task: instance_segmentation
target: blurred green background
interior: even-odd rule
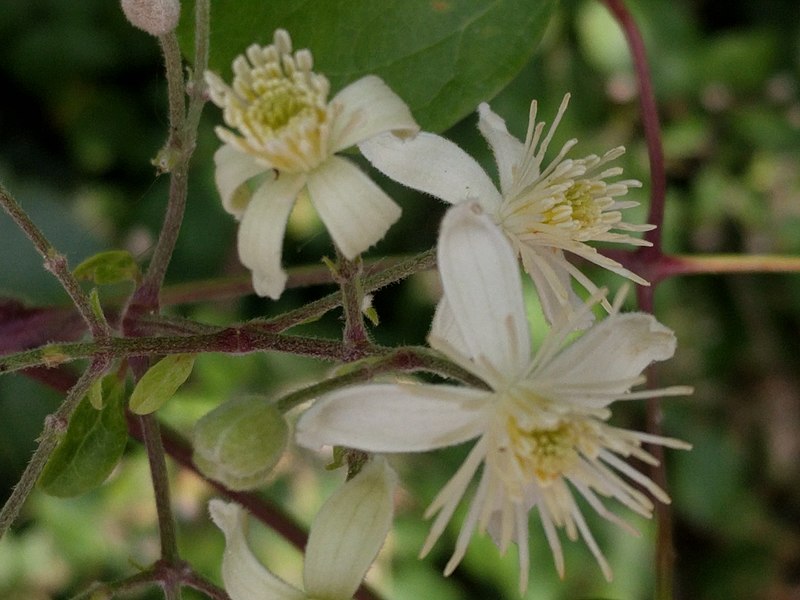
[[[800,279],[793,275],[703,276],[667,281],[657,289],[657,316],[678,333],[679,352],[659,373],[663,384],[693,384],[695,395],[665,402],[665,430],[694,444],[693,451],[667,453],[675,518],[680,599],[795,600],[800,596]],[[162,217],[167,181],[149,165],[166,132],[165,84],[156,43],[126,23],[116,3],[105,0],[6,0],[0,10],[0,178],[73,264],[102,249],[124,247],[146,260]],[[662,119],[669,185],[664,237],[667,252],[800,254],[800,10],[796,0],[733,1],[643,0],[630,3],[645,34]],[[34,493],[15,529],[0,542],[0,597],[15,600],[69,598],[95,579],[118,579],[157,558],[158,539],[143,449],[131,441],[122,464],[104,487],[77,499],[61,500]],[[647,162],[630,63],[622,36],[599,1],[563,1],[535,57],[491,105],[516,135],[524,135],[530,98],[540,100],[540,117],[550,122],[565,91],[572,92],[572,102],[555,141],[580,138],[575,155],[598,153],[623,143],[625,173],[646,183],[631,196],[647,204]],[[370,580],[388,599],[480,599],[517,597],[516,555],[499,558],[489,539],[476,537],[462,566],[447,580],[440,576],[458,530],[452,526],[426,560],[415,558],[428,529],[421,513],[464,455],[465,447],[396,461],[405,487],[399,499],[397,525]],[[567,542],[567,578],[559,581],[534,515],[530,599],[612,598],[637,600],[652,597],[653,525],[617,509],[643,532],[638,540],[595,518],[593,529],[614,570],[616,579],[607,585],[585,546]],[[191,179],[188,212],[168,278],[170,284],[243,272],[235,257],[235,223],[220,209],[210,170],[219,110],[206,107]],[[225,399],[243,393],[277,394],[322,376],[327,368],[308,360],[272,355],[237,357],[210,355],[200,358],[193,377],[162,413],[165,419],[186,432],[196,418]],[[0,494],[5,500],[29,457],[45,416],[58,405],[59,395],[18,375],[0,377]],[[421,275],[378,294],[374,301],[382,322],[373,334],[382,344],[423,343],[435,300],[435,277]],[[13,297],[34,306],[65,303],[65,297],[8,217],[0,219],[0,297]],[[212,490],[192,475],[175,470],[175,502],[182,550],[201,572],[217,579],[223,537],[207,520],[205,506]],[[294,449],[281,462],[267,494],[305,523],[342,475],[321,470],[324,459]],[[404,208],[404,216],[372,254],[408,253],[433,246],[443,205],[385,183]],[[279,311],[330,291],[330,287],[287,292],[277,304],[254,298],[178,307],[179,313],[205,322],[224,323]],[[314,263],[332,250],[314,215],[300,207],[292,221],[284,258],[286,265]],[[302,567],[299,555],[267,531],[254,527],[254,543],[271,569],[298,582]],[[493,172],[492,160],[471,116],[447,132]],[[618,407],[614,422],[641,428],[641,407]],[[336,337],[339,315],[330,315],[308,330]],[[628,221],[643,222],[644,208],[630,211]],[[159,598],[153,591],[135,597]]]

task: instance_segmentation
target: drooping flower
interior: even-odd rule
[[[438,249],[438,261],[447,309],[437,312],[429,339],[430,345],[488,384],[486,388],[410,383],[358,385],[334,391],[318,399],[298,420],[296,439],[303,446],[340,445],[376,452],[423,452],[476,439],[463,464],[430,505],[425,516],[437,515],[421,554],[426,554],[442,533],[482,464],[482,471],[445,574],[452,572],[464,555],[474,530],[489,530],[502,553],[513,540],[518,546],[521,590],[526,589],[529,569],[528,512],[536,506],[559,573],[565,572],[558,530],[563,528],[570,539],[583,538],[609,580],[612,573],[574,498],[575,491],[601,516],[627,529],[631,528],[605,507],[600,497],[614,498],[640,515],[651,516],[653,503],[635,484],[640,485],[663,503],[670,499],[654,482],[623,460],[631,456],[653,465],[656,459],[641,446],[646,442],[687,449],[688,445],[679,441],[608,425],[612,402],[689,393],[688,387],[630,391],[644,380],[642,372],[651,362],[669,359],[675,351],[675,335],[650,314],[612,314],[569,344],[565,340],[576,331],[573,321],[552,328],[539,350],[532,356],[529,328],[523,305],[521,282],[514,252],[490,217],[475,203],[464,203],[450,209],[443,220]]]
[[[350,600],[382,546],[391,524],[393,512],[393,495],[397,480],[396,475],[383,457],[376,457],[357,475],[338,489],[321,508],[312,524],[306,549],[304,565],[304,592],[282,580],[265,568],[253,554],[246,539],[246,512],[241,506],[216,499],[209,502],[209,510],[213,521],[224,533],[226,541],[222,567],[222,576],[225,589],[232,600]]]
[[[623,173],[621,168],[606,166],[625,152],[620,146],[600,156],[592,155],[578,159],[566,158],[577,141],[568,141],[549,163],[545,163],[545,154],[568,103],[569,94],[563,100],[553,124],[545,135],[545,122],[537,122],[537,101],[532,101],[527,135],[523,143],[508,132],[504,121],[483,102],[479,107],[479,128],[493,151],[499,173],[499,190],[477,162],[452,142],[431,133],[421,133],[412,139],[402,140],[383,135],[376,137],[359,147],[374,166],[398,182],[451,203],[478,202],[503,230],[535,284],[546,316],[551,323],[565,312],[579,310],[582,303],[570,286],[572,277],[592,294],[598,289],[588,277],[566,259],[564,253],[569,252],[642,285],[647,285],[646,281],[588,244],[595,241],[647,246],[651,244],[629,234],[654,229],[653,225],[635,225],[623,221],[622,210],[636,206],[637,202],[618,200],[632,187],[640,187],[641,183],[634,180],[607,181]]]
[[[239,260],[252,271],[254,288],[259,295],[279,298],[287,277],[281,266],[281,247],[287,220],[298,195],[307,194],[340,251],[350,260],[381,239],[400,214],[400,208],[353,163],[335,153],[382,133],[411,136],[419,129],[406,105],[378,76],[367,76],[347,86],[328,102],[329,84],[325,77],[312,71],[313,59],[310,51],[303,49],[293,53],[289,33],[279,29],[274,33],[274,44],[264,47],[253,45],[233,62],[234,79],[230,87],[212,71],[205,73],[211,100],[221,108],[228,128],[218,127],[216,132],[224,144],[215,154],[216,182],[225,209],[241,221],[238,237]]]

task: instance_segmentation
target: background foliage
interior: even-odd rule
[[[678,333],[679,352],[661,371],[663,382],[695,385],[695,396],[666,403],[666,431],[694,443],[692,452],[668,454],[676,518],[681,598],[787,599],[800,597],[800,351],[800,279],[793,275],[690,277],[664,283],[657,294],[657,316]],[[99,0],[66,3],[59,0],[10,1],[0,11],[0,177],[73,264],[102,249],[122,246],[145,258],[160,223],[166,191],[149,162],[162,143],[166,125],[164,83],[157,45],[125,22],[116,3]],[[663,123],[669,182],[665,238],[667,251],[800,254],[800,27],[795,0],[735,1],[641,0],[632,7],[645,34]],[[515,133],[523,135],[531,96],[539,99],[543,117],[550,121],[564,92],[572,92],[572,102],[555,142],[578,136],[580,155],[624,144],[626,173],[646,182],[637,199],[647,202],[647,165],[625,41],[601,4],[587,0],[563,2],[554,13],[538,52],[518,43],[544,26],[520,2],[492,3],[519,16],[502,25],[513,32],[481,47],[498,69],[494,79],[476,83],[454,107],[412,86],[413,64],[385,66],[383,73],[429,128],[449,124],[495,94],[521,66],[522,70],[491,104]],[[115,579],[158,556],[152,500],[142,447],[130,441],[122,465],[105,486],[77,499],[62,500],[35,493],[12,534],[0,541],[0,597],[13,599],[67,598],[94,579]],[[476,538],[461,568],[447,581],[439,576],[454,538],[453,531],[424,562],[414,558],[427,530],[420,513],[464,453],[459,449],[397,461],[406,486],[386,558],[370,576],[391,599],[516,597],[515,557],[498,558],[489,540]],[[637,521],[644,538],[631,538],[599,523],[595,529],[615,571],[615,582],[606,585],[585,547],[567,544],[567,581],[558,581],[543,539],[535,526],[531,599],[594,597],[636,599],[651,595],[652,524]],[[206,109],[194,162],[187,215],[168,278],[172,284],[213,276],[242,274],[233,245],[236,224],[221,210],[212,181],[213,125],[221,120],[211,105]],[[324,369],[311,361],[276,355],[237,356],[200,356],[189,383],[161,414],[177,427],[186,430],[198,416],[234,395],[253,392],[268,394],[314,380]],[[308,45],[336,87],[373,68],[368,51],[354,52],[349,63],[325,52],[325,33],[275,1],[247,34],[235,34],[246,5],[216,14],[212,66],[224,73],[231,55],[253,41],[267,42],[275,26],[288,26],[298,46]],[[6,497],[30,454],[44,416],[56,407],[60,396],[17,375],[0,377],[0,493]],[[0,218],[0,295],[37,306],[67,301],[10,219]],[[436,293],[433,277],[420,276],[376,296],[381,323],[374,336],[382,343],[423,343]],[[204,573],[217,577],[222,540],[204,513],[210,490],[193,476],[174,471],[182,552]],[[295,450],[283,460],[268,493],[306,523],[339,478],[319,469],[320,460]],[[374,253],[405,253],[433,246],[443,206],[385,183],[404,209],[404,216]],[[227,322],[280,310],[329,290],[288,291],[278,304],[250,297],[221,303],[177,307],[176,311],[207,322]],[[325,231],[303,207],[294,215],[284,257],[289,264],[306,264],[331,251]],[[267,531],[255,531],[269,566],[289,578],[301,572],[299,556]],[[447,133],[493,169],[471,113]],[[396,37],[379,43],[415,46],[424,23],[397,23]],[[54,339],[74,325],[67,316],[38,342]],[[622,424],[641,425],[642,415],[632,409],[615,415]],[[313,327],[336,337],[340,324],[331,316]],[[424,62],[448,59],[451,47],[445,41],[440,54],[415,56]],[[16,305],[0,299],[0,326]],[[336,10],[378,3],[332,3]],[[353,48],[376,44],[365,35]]]

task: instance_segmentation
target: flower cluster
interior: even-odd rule
[[[443,291],[428,338],[430,346],[482,384],[474,386],[404,382],[365,383],[339,388],[322,395],[299,417],[295,441],[304,447],[343,446],[374,454],[423,452],[472,441],[467,458],[426,510],[433,523],[421,554],[426,554],[439,539],[473,483],[477,479],[446,575],[460,563],[475,532],[489,532],[502,553],[514,542],[518,548],[521,591],[527,589],[529,566],[529,512],[536,509],[559,574],[565,573],[560,534],[584,540],[609,580],[612,572],[575,499],[579,497],[605,519],[628,530],[632,528],[605,506],[609,498],[648,518],[654,509],[650,496],[668,503],[667,493],[625,459],[657,463],[643,443],[688,449],[684,442],[610,425],[612,403],[691,393],[689,387],[637,390],[650,363],[670,359],[677,344],[673,333],[648,313],[623,313],[565,256],[568,252],[644,286],[647,282],[589,244],[599,241],[641,246],[649,243],[632,235],[653,228],[624,222],[622,211],[637,204],[621,198],[640,182],[617,179],[622,169],[610,165],[625,149],[570,159],[576,141],[567,142],[549,162],[545,156],[570,98],[566,96],[550,129],[537,119],[537,102],[531,104],[529,127],[524,142],[510,135],[503,120],[484,103],[479,106],[479,128],[494,153],[499,173],[499,187],[476,162],[453,143],[434,134],[419,132],[407,107],[379,78],[370,76],[349,85],[328,101],[328,81],[312,71],[312,56],[306,49],[293,53],[288,33],[278,30],[271,47],[252,46],[232,64],[235,75],[231,87],[214,74],[207,74],[212,100],[222,108],[227,127],[216,130],[224,144],[216,154],[216,179],[224,207],[241,221],[238,246],[241,262],[252,270],[255,292],[277,299],[286,284],[279,251],[288,214],[298,195],[308,195],[342,254],[351,259],[379,240],[400,215],[399,207],[338,151],[355,144],[376,168],[397,181],[453,204],[442,221],[436,253]],[[351,494],[349,502],[330,500],[317,519],[337,526],[313,525],[306,561],[306,593],[286,586],[254,562],[241,532],[241,508],[212,503],[212,517],[225,533],[228,546],[223,567],[226,588],[233,598],[349,598],[388,532],[391,511],[387,512],[388,467],[380,455],[338,494]],[[540,348],[533,352],[519,263],[534,282],[549,328]],[[369,484],[365,510],[381,518],[355,515],[351,490],[370,476],[383,484]],[[344,557],[336,542],[353,546],[352,565],[330,566]],[[266,596],[253,592],[254,581],[278,593]],[[573,279],[590,295],[586,302],[573,290]],[[609,315],[595,322],[594,306],[601,305]],[[330,537],[327,555],[320,555],[323,535]],[[337,585],[334,570],[348,581]]]

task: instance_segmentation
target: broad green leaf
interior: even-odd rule
[[[529,60],[541,39],[557,0],[327,0],[314,2],[306,0],[217,0],[211,3],[211,46],[210,68],[230,82],[232,60],[253,43],[270,44],[275,28],[285,28],[292,36],[294,48],[309,48],[314,56],[315,70],[327,76],[334,92],[368,74],[377,74],[405,100],[423,129],[437,132],[447,129],[475,110],[480,102],[489,100],[505,87]],[[193,43],[193,2],[185,2],[179,32],[184,51],[191,56]]]
[[[109,376],[103,383],[104,406],[100,411],[93,407],[89,395],[83,399],[70,420],[66,433],[46,464],[38,483],[47,494],[60,497],[71,497],[80,495],[102,484],[117,464],[125,448],[128,437],[127,426],[124,413],[124,383],[117,380],[115,376]]]
[[[195,358],[194,354],[178,354],[167,356],[159,361],[148,370],[137,383],[131,395],[129,407],[132,412],[142,415],[151,413],[157,410],[174,395],[177,390],[188,378],[191,373]]]
[[[132,255],[127,250],[110,250],[93,255],[82,262],[74,269],[73,273],[77,279],[93,280],[98,285],[112,284],[127,281],[137,281],[140,276],[140,270]]]

